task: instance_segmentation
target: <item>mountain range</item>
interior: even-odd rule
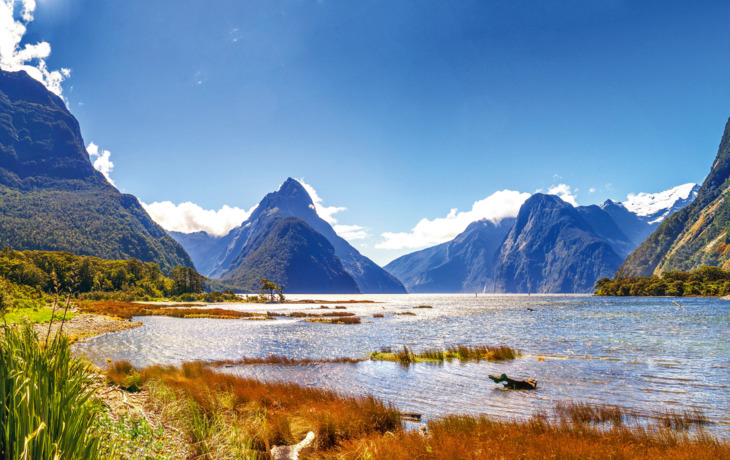
[[[267,194],[256,207],[247,220],[224,236],[218,237],[202,232],[190,234],[170,232],[171,236],[188,250],[199,271],[203,274],[240,289],[255,290],[261,278],[268,278],[283,285],[288,292],[313,293],[339,292],[346,293],[406,293],[405,288],[400,281],[360,253],[336,233],[331,226],[317,215],[313,201],[302,185],[294,179],[288,178],[277,191]]]
[[[727,199],[730,191],[730,120],[728,120],[713,164],[694,201],[662,222],[660,226],[629,256],[616,273],[617,277],[658,275],[665,271],[681,270],[685,271],[692,270],[704,265],[719,266],[725,269],[730,269],[730,204]]]
[[[24,72],[8,72],[0,70],[0,246],[20,250],[61,250],[108,259],[123,259],[136,258],[145,262],[157,262],[165,272],[178,265],[193,266],[192,261],[184,249],[150,218],[134,196],[120,193],[91,164],[77,121],[70,113],[62,100]]]
[[[665,218],[690,203],[697,194],[698,185],[686,184],[657,194],[639,194],[625,203],[619,203],[609,200],[599,206],[572,206],[556,196],[537,193],[528,199],[520,208],[517,218],[509,218],[496,222],[484,220],[473,223],[452,241],[405,255],[387,264],[384,268],[403,281],[408,291],[421,293],[454,292],[566,293],[591,291],[597,279],[612,276],[623,261]]]
[[[0,245],[13,249],[62,250],[109,259],[135,259],[159,264],[165,272],[179,265],[192,267],[228,286],[257,291],[260,278],[268,278],[284,286],[287,292],[321,293],[482,292],[590,292],[598,277],[660,274],[668,270],[690,270],[706,264],[730,268],[730,206],[726,199],[730,186],[730,120],[726,126],[715,161],[703,185],[685,184],[660,193],[631,195],[623,204],[609,200],[599,206],[573,206],[554,196],[537,193],[524,202],[516,218],[474,221],[452,241],[403,256],[381,268],[356,250],[317,214],[313,201],[302,185],[290,177],[278,190],[265,196],[246,221],[221,238],[202,232],[186,234],[165,231],[150,218],[134,196],[120,193],[91,163],[77,122],[60,98],[23,72],[0,71]]]

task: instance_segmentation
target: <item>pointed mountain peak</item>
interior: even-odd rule
[[[267,194],[258,206],[259,212],[266,212],[276,208],[288,215],[300,216],[303,213],[314,213],[315,209],[314,204],[310,196],[302,184],[292,178],[288,178],[279,188],[277,191]]]
[[[290,177],[286,181],[282,183],[277,191],[281,193],[307,193],[305,189],[300,182]]]

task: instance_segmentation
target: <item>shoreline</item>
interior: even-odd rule
[[[67,320],[63,324],[63,332],[69,339],[72,343],[94,337],[144,326],[141,321],[132,321],[105,315],[76,312],[76,316],[71,319]],[[32,326],[41,339],[48,334],[49,327],[49,323],[37,323]],[[55,337],[61,326],[61,321],[54,321],[51,327],[51,338]]]

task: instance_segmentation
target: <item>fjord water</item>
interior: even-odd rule
[[[223,371],[268,380],[283,380],[332,389],[348,394],[373,394],[396,405],[399,409],[421,413],[428,417],[455,413],[486,414],[502,417],[528,417],[539,411],[551,412],[557,401],[569,401],[613,404],[650,411],[700,409],[715,423],[712,432],[730,438],[730,300],[701,298],[601,298],[588,296],[464,295],[398,295],[317,296],[319,300],[373,300],[377,303],[341,304],[364,319],[361,325],[316,324],[299,318],[282,318],[266,321],[141,317],[144,327],[90,339],[75,348],[101,367],[107,359],[126,359],[136,365],[175,364],[192,360],[216,360],[281,355],[293,358],[321,359],[342,357],[367,358],[370,351],[407,346],[415,351],[451,345],[507,345],[522,351],[522,356],[513,361],[399,365],[395,363],[366,361],[356,364],[324,364],[295,366],[250,365],[227,368]],[[504,374],[517,379],[537,378],[539,390],[530,392],[503,390],[488,379],[488,374]],[[304,311],[325,312],[318,304],[281,305],[231,304],[222,307],[246,311]],[[419,305],[432,305],[432,309],[413,309]],[[372,318],[375,313],[383,314],[385,318]],[[394,314],[409,312],[416,316]]]

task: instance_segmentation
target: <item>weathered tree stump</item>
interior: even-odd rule
[[[504,388],[516,390],[533,390],[537,388],[537,381],[534,379],[530,379],[522,381],[510,379],[506,374],[502,374],[499,378],[491,375],[487,376],[496,383],[500,383],[504,382]]]

